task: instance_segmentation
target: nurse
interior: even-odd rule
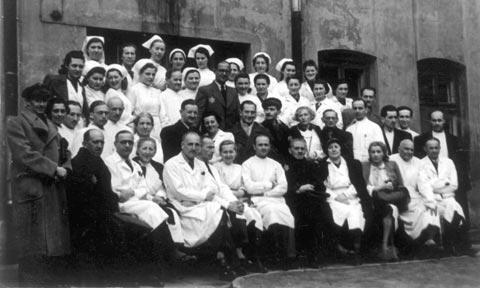
[[[119,121],[123,124],[126,125],[132,122],[133,118],[133,112],[132,105],[130,101],[124,93],[122,88],[126,83],[124,80],[128,73],[124,66],[117,64],[112,64],[107,67],[106,77],[106,81],[104,89],[106,91],[105,98],[106,103],[110,98],[117,97],[121,99],[124,105],[124,110],[121,117]]]
[[[184,88],[178,93],[185,99],[190,99],[194,100],[196,96],[198,89],[200,81],[200,73],[198,69],[191,67],[190,67],[183,69],[182,76]]]
[[[161,61],[163,58],[166,50],[166,46],[164,41],[159,35],[155,35],[141,45],[145,48],[148,49],[151,56],[150,59],[154,64],[157,70],[153,84],[154,87],[163,91],[166,87],[166,79],[165,81],[166,68],[161,65]],[[134,81],[135,83],[139,82],[137,77],[136,82],[134,77]]]
[[[289,88],[288,90],[286,79],[295,75],[296,73],[296,69],[295,64],[292,59],[288,58],[283,58],[277,63],[276,67],[275,67],[277,71],[281,73],[281,77],[279,82],[275,85],[270,84],[270,87],[273,87],[273,92],[272,94],[281,99],[285,98],[289,93]]]
[[[84,71],[85,75],[82,83],[84,87],[84,91],[87,102],[89,107],[94,101],[100,100],[103,101],[105,100],[105,95],[102,89],[104,85],[105,77],[105,72],[106,72],[104,67],[95,62],[89,62],[89,65],[86,65],[83,71]]]
[[[254,96],[256,93],[256,89],[254,85],[254,78],[259,74],[264,74],[268,76],[270,80],[269,82],[270,84],[269,88],[270,86],[269,92],[273,92],[273,87],[277,84],[277,80],[272,76],[267,73],[271,64],[271,57],[265,52],[259,52],[254,55],[254,56],[252,60],[253,67],[255,71],[255,72],[249,74],[251,86],[252,91],[251,92]]]
[[[182,71],[184,66],[185,66],[186,60],[186,56],[185,52],[182,49],[178,48],[174,48],[169,54],[169,61],[172,70],[177,70]]]
[[[199,86],[205,86],[211,84],[215,79],[215,73],[211,70],[209,68],[210,61],[212,56],[214,52],[210,45],[199,44],[191,48],[188,53],[188,58],[194,58],[199,72],[200,72],[200,81]]]
[[[244,68],[244,64],[243,61],[238,58],[229,58],[224,61],[230,64],[230,72],[227,82],[226,80],[226,85],[230,87],[235,88],[235,79],[239,74],[243,72]]]
[[[87,36],[84,41],[82,47],[82,51],[84,55],[85,59],[85,67],[90,66],[98,65],[102,66],[106,69],[105,60],[104,48],[105,42],[104,37],[100,36]],[[83,76],[87,73],[84,69]]]

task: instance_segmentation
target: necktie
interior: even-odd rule
[[[227,100],[227,93],[226,88],[224,84],[222,84],[221,87],[221,94],[226,104]]]
[[[134,72],[131,70],[126,71],[128,72],[132,79],[134,78]]]
[[[316,104],[316,110],[318,110],[321,105],[320,101],[319,103],[318,101]]]
[[[210,174],[213,176],[213,174],[210,167],[208,162],[205,161],[205,164]]]
[[[130,160],[131,159],[126,159],[125,161],[127,165],[128,165],[132,172],[133,172],[133,166]]]
[[[146,171],[147,167],[143,166],[140,166],[142,170],[142,174],[145,179],[146,176]],[[133,167],[131,167],[132,169],[133,171]]]

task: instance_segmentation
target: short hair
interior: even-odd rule
[[[371,148],[376,147],[380,147],[384,155],[382,160],[385,162],[387,162],[389,159],[386,145],[383,142],[379,141],[375,141],[371,142],[368,148],[369,158],[370,163],[371,161],[370,152]]]
[[[257,138],[261,137],[265,137],[268,138],[269,142],[270,143],[271,143],[271,139],[269,135],[265,133],[259,132],[261,133],[256,133],[253,138],[253,142],[255,146],[256,144]]]
[[[152,63],[147,63],[142,67],[140,68],[139,73],[140,74],[142,74],[146,69],[150,69],[151,68],[156,70],[154,71],[157,71],[157,67]]]
[[[130,42],[131,43],[126,43],[121,46],[121,52],[123,53],[124,48],[129,47],[133,47],[135,49],[135,53],[138,49],[137,46],[135,44]]]
[[[270,85],[270,79],[266,74],[260,73],[258,74],[254,77],[254,84],[258,81],[256,80],[262,79],[266,80],[267,84]]]
[[[445,115],[444,111],[437,109],[433,110],[429,113],[429,118],[432,119],[432,114],[436,112],[441,112],[444,120],[445,120]]]
[[[150,137],[145,137],[147,138],[139,138],[139,139],[136,146],[137,146],[137,154],[140,149],[141,145],[142,145],[146,142],[152,142],[154,144],[155,148],[156,151],[157,149],[157,147],[155,139],[154,139]]]
[[[91,132],[94,131],[98,131],[102,133],[103,136],[103,131],[100,130],[96,128],[92,128],[85,131],[85,133],[83,135],[83,143],[86,142],[90,141],[91,137]]]
[[[313,109],[307,106],[300,106],[302,107],[298,107],[295,112],[294,119],[295,121],[299,121],[299,115],[301,111],[306,110],[308,110],[307,111],[311,117],[311,121],[312,120],[314,119],[316,115],[315,111],[313,111]]]
[[[225,64],[229,67],[227,68],[230,69],[230,63],[226,62],[228,61],[222,60],[224,61],[219,61],[216,66],[216,70],[218,70],[218,68],[220,65],[221,64]]]
[[[196,100],[191,99],[188,99],[184,100],[181,104],[181,111],[185,110],[185,107],[188,105],[193,105],[197,106],[196,102],[194,101]]]
[[[366,102],[361,98],[356,98],[354,99],[353,99],[352,103],[352,107],[353,109],[353,104],[356,102],[361,102],[363,103],[365,108],[366,108]]]
[[[350,86],[349,82],[345,79],[341,78],[342,79],[339,79],[335,82],[333,90],[335,90],[333,91],[337,90],[338,86],[343,84],[347,84],[348,88]]]
[[[51,94],[47,87],[43,84],[37,83],[28,87],[23,90],[21,95],[24,100],[25,98],[25,101],[37,100],[41,100],[48,101],[50,97],[51,99]]]
[[[210,55],[207,49],[202,47],[198,47],[200,48],[197,48],[194,54],[194,58],[196,58],[196,54],[199,53],[203,54],[208,58],[206,59],[210,60]],[[227,63],[226,61],[225,63]]]
[[[146,112],[140,112],[135,118],[133,121],[135,128],[137,127],[139,122],[141,118],[148,118],[151,122],[153,127],[154,125],[154,119],[152,115],[150,113]]]
[[[166,79],[170,79],[171,78],[173,73],[177,71],[181,73],[181,70],[177,69],[171,69],[167,70],[167,71],[165,75]]]
[[[410,112],[410,116],[413,117],[413,111],[410,107],[406,106],[399,106],[398,108],[397,106],[397,111],[398,113],[403,110],[408,110]]]
[[[391,105],[386,105],[382,107],[381,110],[380,116],[382,117],[386,117],[388,112],[397,112],[397,110],[395,106]]]
[[[302,67],[303,71],[305,71],[307,67],[311,66],[315,67],[315,68],[318,72],[318,67],[315,61],[310,59],[311,60],[307,60],[303,63]]]
[[[95,100],[97,101],[92,102],[90,106],[89,107],[89,113],[94,113],[95,108],[99,106],[104,105],[108,107],[108,106],[104,101],[100,100]]]
[[[122,130],[118,132],[115,135],[115,142],[117,142],[120,135],[123,134],[129,134],[133,136],[133,133],[131,131],[127,130]]]
[[[200,137],[199,133],[198,133],[194,131],[188,131],[182,135],[181,142],[184,142],[187,136],[190,135],[195,135],[199,137],[200,139]]]
[[[377,93],[375,88],[370,86],[365,86],[367,87],[363,87],[361,90],[360,96],[361,95],[363,95],[363,93],[366,89],[367,90],[373,91],[375,97]]]
[[[315,86],[315,84],[319,84],[323,85],[325,90],[325,94],[328,94],[330,92],[330,88],[328,84],[329,83],[322,79],[315,79],[314,84]]]
[[[218,114],[212,111],[210,111],[206,113],[202,116],[202,123],[203,121],[206,117],[210,117],[212,116],[216,119],[217,123],[221,124],[220,123],[221,120]]]
[[[234,145],[234,150],[237,151],[236,143],[233,141],[229,139],[225,139],[227,140],[224,140],[220,143],[219,147],[219,151],[222,152],[224,146],[230,145]]]
[[[88,71],[84,78],[82,82],[82,85],[86,86],[88,82],[88,78],[92,76],[93,74],[98,73],[103,75],[103,77],[105,77],[106,71],[104,67],[99,66],[95,66],[95,67]]]
[[[77,106],[81,108],[82,108],[82,107],[79,102],[72,100],[68,100],[67,103],[68,106],[72,105]]]
[[[85,58],[83,52],[79,50],[71,50],[73,51],[69,51],[64,58],[63,62],[59,70],[58,69],[58,73],[62,75],[66,75],[68,72],[68,68],[67,68],[71,63],[73,58],[74,59],[80,59],[84,62],[85,62]]]
[[[243,111],[246,104],[247,105],[254,105],[256,110],[257,110],[257,106],[253,101],[249,100],[246,100],[240,104],[240,111]]]
[[[438,138],[434,137],[432,137],[428,138],[425,142],[424,147],[426,147],[428,142],[431,141],[436,141],[439,145],[440,147],[441,143],[440,140]]]
[[[250,78],[248,74],[246,73],[240,73],[235,77],[234,82],[235,84],[238,80],[238,79],[242,78],[247,79],[250,81]]]
[[[335,110],[331,109],[327,109],[323,111],[322,117],[325,116],[325,113],[330,112],[334,112],[337,118],[338,118],[338,114]]]
[[[295,75],[290,76],[285,79],[285,83],[287,83],[287,86],[289,82],[293,79],[295,79],[299,81],[300,84],[302,81],[302,80],[299,75],[295,74]]]
[[[65,108],[67,114],[68,114],[70,109],[69,108],[66,101],[62,98],[51,98],[47,103],[45,111],[45,113],[50,120],[51,118],[51,116],[52,110],[55,104],[63,104]]]
[[[201,145],[203,146],[203,141],[206,139],[210,139],[213,143],[213,138],[207,134],[204,134],[200,136],[200,142],[202,143]]]
[[[271,107],[273,106],[278,110],[280,111],[282,107],[282,105],[281,101],[277,98],[271,97],[272,98],[268,98],[263,101],[262,106],[263,109],[268,109],[266,108]]]
[[[263,58],[266,63],[267,66],[266,71],[267,72],[269,71],[270,61],[265,55],[261,54],[258,55],[252,59],[252,65],[255,66],[256,60],[259,58]],[[260,75],[259,73],[258,75]]]
[[[298,142],[302,142],[306,144],[306,140],[302,137],[290,137],[288,140],[289,143],[289,147],[292,147],[293,145],[293,143]]]

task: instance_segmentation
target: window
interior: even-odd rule
[[[418,76],[418,82],[420,109],[422,124],[422,131],[427,131],[430,129],[429,116],[430,112],[437,109],[445,112],[447,123],[446,127],[453,135],[461,135],[461,130],[460,121],[462,113],[461,99],[464,90],[465,68],[460,64],[446,59],[430,58],[421,60],[417,62]]]
[[[324,50],[318,52],[319,76],[332,84],[336,82],[339,79],[346,79],[349,83],[350,88],[349,97],[354,98],[359,96],[361,87],[373,85],[374,81],[374,65],[376,58],[370,55],[354,51],[346,50]]]

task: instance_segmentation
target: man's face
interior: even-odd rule
[[[290,145],[289,150],[289,152],[294,158],[299,160],[304,159],[306,151],[306,143],[303,141],[295,141]]]
[[[257,94],[265,94],[267,92],[269,85],[266,79],[257,79],[257,81],[255,83],[255,88],[257,92]]]
[[[90,138],[87,142],[83,142],[83,146],[91,153],[96,156],[100,156],[103,150],[104,146],[104,136],[102,132],[96,129],[90,131]]]
[[[200,154],[201,147],[200,142],[200,138],[198,135],[192,134],[188,134],[182,142],[181,146],[182,152],[185,157],[190,160],[192,160]]]
[[[372,90],[367,89],[363,91],[362,96],[361,98],[365,101],[367,108],[371,108],[373,104],[375,99],[375,95],[373,90]]]
[[[240,117],[242,122],[248,125],[251,125],[255,119],[256,117],[256,106],[252,104],[245,104],[243,108],[244,109],[240,111]]]
[[[358,120],[362,120],[365,118],[366,114],[366,110],[363,101],[354,101],[352,105],[352,107],[355,113],[355,118]]]
[[[313,88],[313,92],[315,100],[318,101],[322,101],[326,96],[325,92],[326,92],[324,85],[319,83],[315,83]]]
[[[336,112],[332,111],[326,111],[328,112],[324,112],[322,119],[326,127],[330,127],[331,128],[336,127],[336,125],[338,121],[338,117]]]
[[[213,140],[209,138],[204,138],[202,141],[202,143],[200,157],[203,161],[208,161],[212,159],[215,150],[215,146]]]
[[[258,136],[255,141],[254,149],[256,153],[256,156],[263,158],[267,157],[267,156],[270,151],[270,141],[268,137],[264,136]]]
[[[118,135],[114,144],[117,152],[121,157],[125,159],[128,158],[131,153],[133,149],[134,142],[134,138],[132,133],[126,133],[126,132],[119,135]]]
[[[120,119],[124,111],[124,105],[122,100],[120,99],[113,99],[108,103],[109,105],[109,112],[108,116],[109,120],[113,122],[113,123],[117,123]]]
[[[440,144],[435,140],[430,140],[426,142],[425,147],[425,151],[427,155],[429,158],[434,160],[438,159],[439,154],[440,150]]]
[[[64,104],[61,103],[57,103],[53,105],[51,112],[51,120],[58,126],[62,124],[65,118],[66,114],[66,108]]]
[[[181,111],[181,115],[182,121],[190,127],[193,127],[197,125],[198,117],[198,106],[196,105],[186,105],[184,110]]]
[[[95,107],[94,110],[90,115],[93,120],[92,121],[95,125],[101,128],[105,125],[107,121],[107,117],[109,113],[109,110],[107,105],[103,104]]]
[[[83,71],[84,65],[84,60],[83,60],[79,58],[72,58],[70,63],[67,67],[68,73],[69,78],[77,80],[81,77]]]
[[[399,147],[399,154],[402,159],[407,162],[411,160],[413,156],[414,150],[414,145],[412,141],[402,141],[402,142]]]
[[[348,84],[344,83],[340,84],[339,84],[335,92],[336,92],[335,96],[337,96],[339,98],[345,98],[347,96],[348,92]]]
[[[404,129],[408,129],[410,125],[411,119],[411,114],[409,110],[400,110],[398,113],[398,120],[400,128]]]
[[[170,78],[168,81],[169,85],[169,88],[176,92],[180,91],[181,90],[182,82],[182,72],[180,71],[173,71]]]
[[[235,87],[237,91],[238,94],[243,96],[247,94],[250,87],[250,81],[248,77],[243,78],[242,76],[242,78],[238,78],[236,82],[235,83]]]
[[[297,79],[290,79],[287,84],[288,90],[289,88],[289,93],[292,95],[298,94],[301,85],[299,80]]]
[[[441,132],[444,130],[444,126],[445,122],[443,113],[439,111],[438,111],[431,113],[431,118],[430,123],[431,121],[432,130],[436,132]]]
[[[136,58],[136,49],[132,46],[127,46],[123,48],[121,59],[123,64],[128,67],[132,67],[134,65]]]
[[[64,123],[68,128],[73,129],[75,128],[80,120],[82,115],[80,106],[74,105],[69,105],[70,113],[68,113],[64,119]]]
[[[265,110],[264,108],[265,118],[267,120],[272,120],[276,119],[279,113],[279,111],[276,106],[268,106]]]
[[[221,83],[219,84],[224,84],[228,79],[228,77],[230,73],[230,66],[229,64],[225,62],[222,62],[218,64],[217,69],[215,73],[217,82]]]
[[[397,120],[397,112],[395,111],[387,111],[387,115],[383,118],[384,126],[388,129],[386,130],[392,131],[395,127]]]

